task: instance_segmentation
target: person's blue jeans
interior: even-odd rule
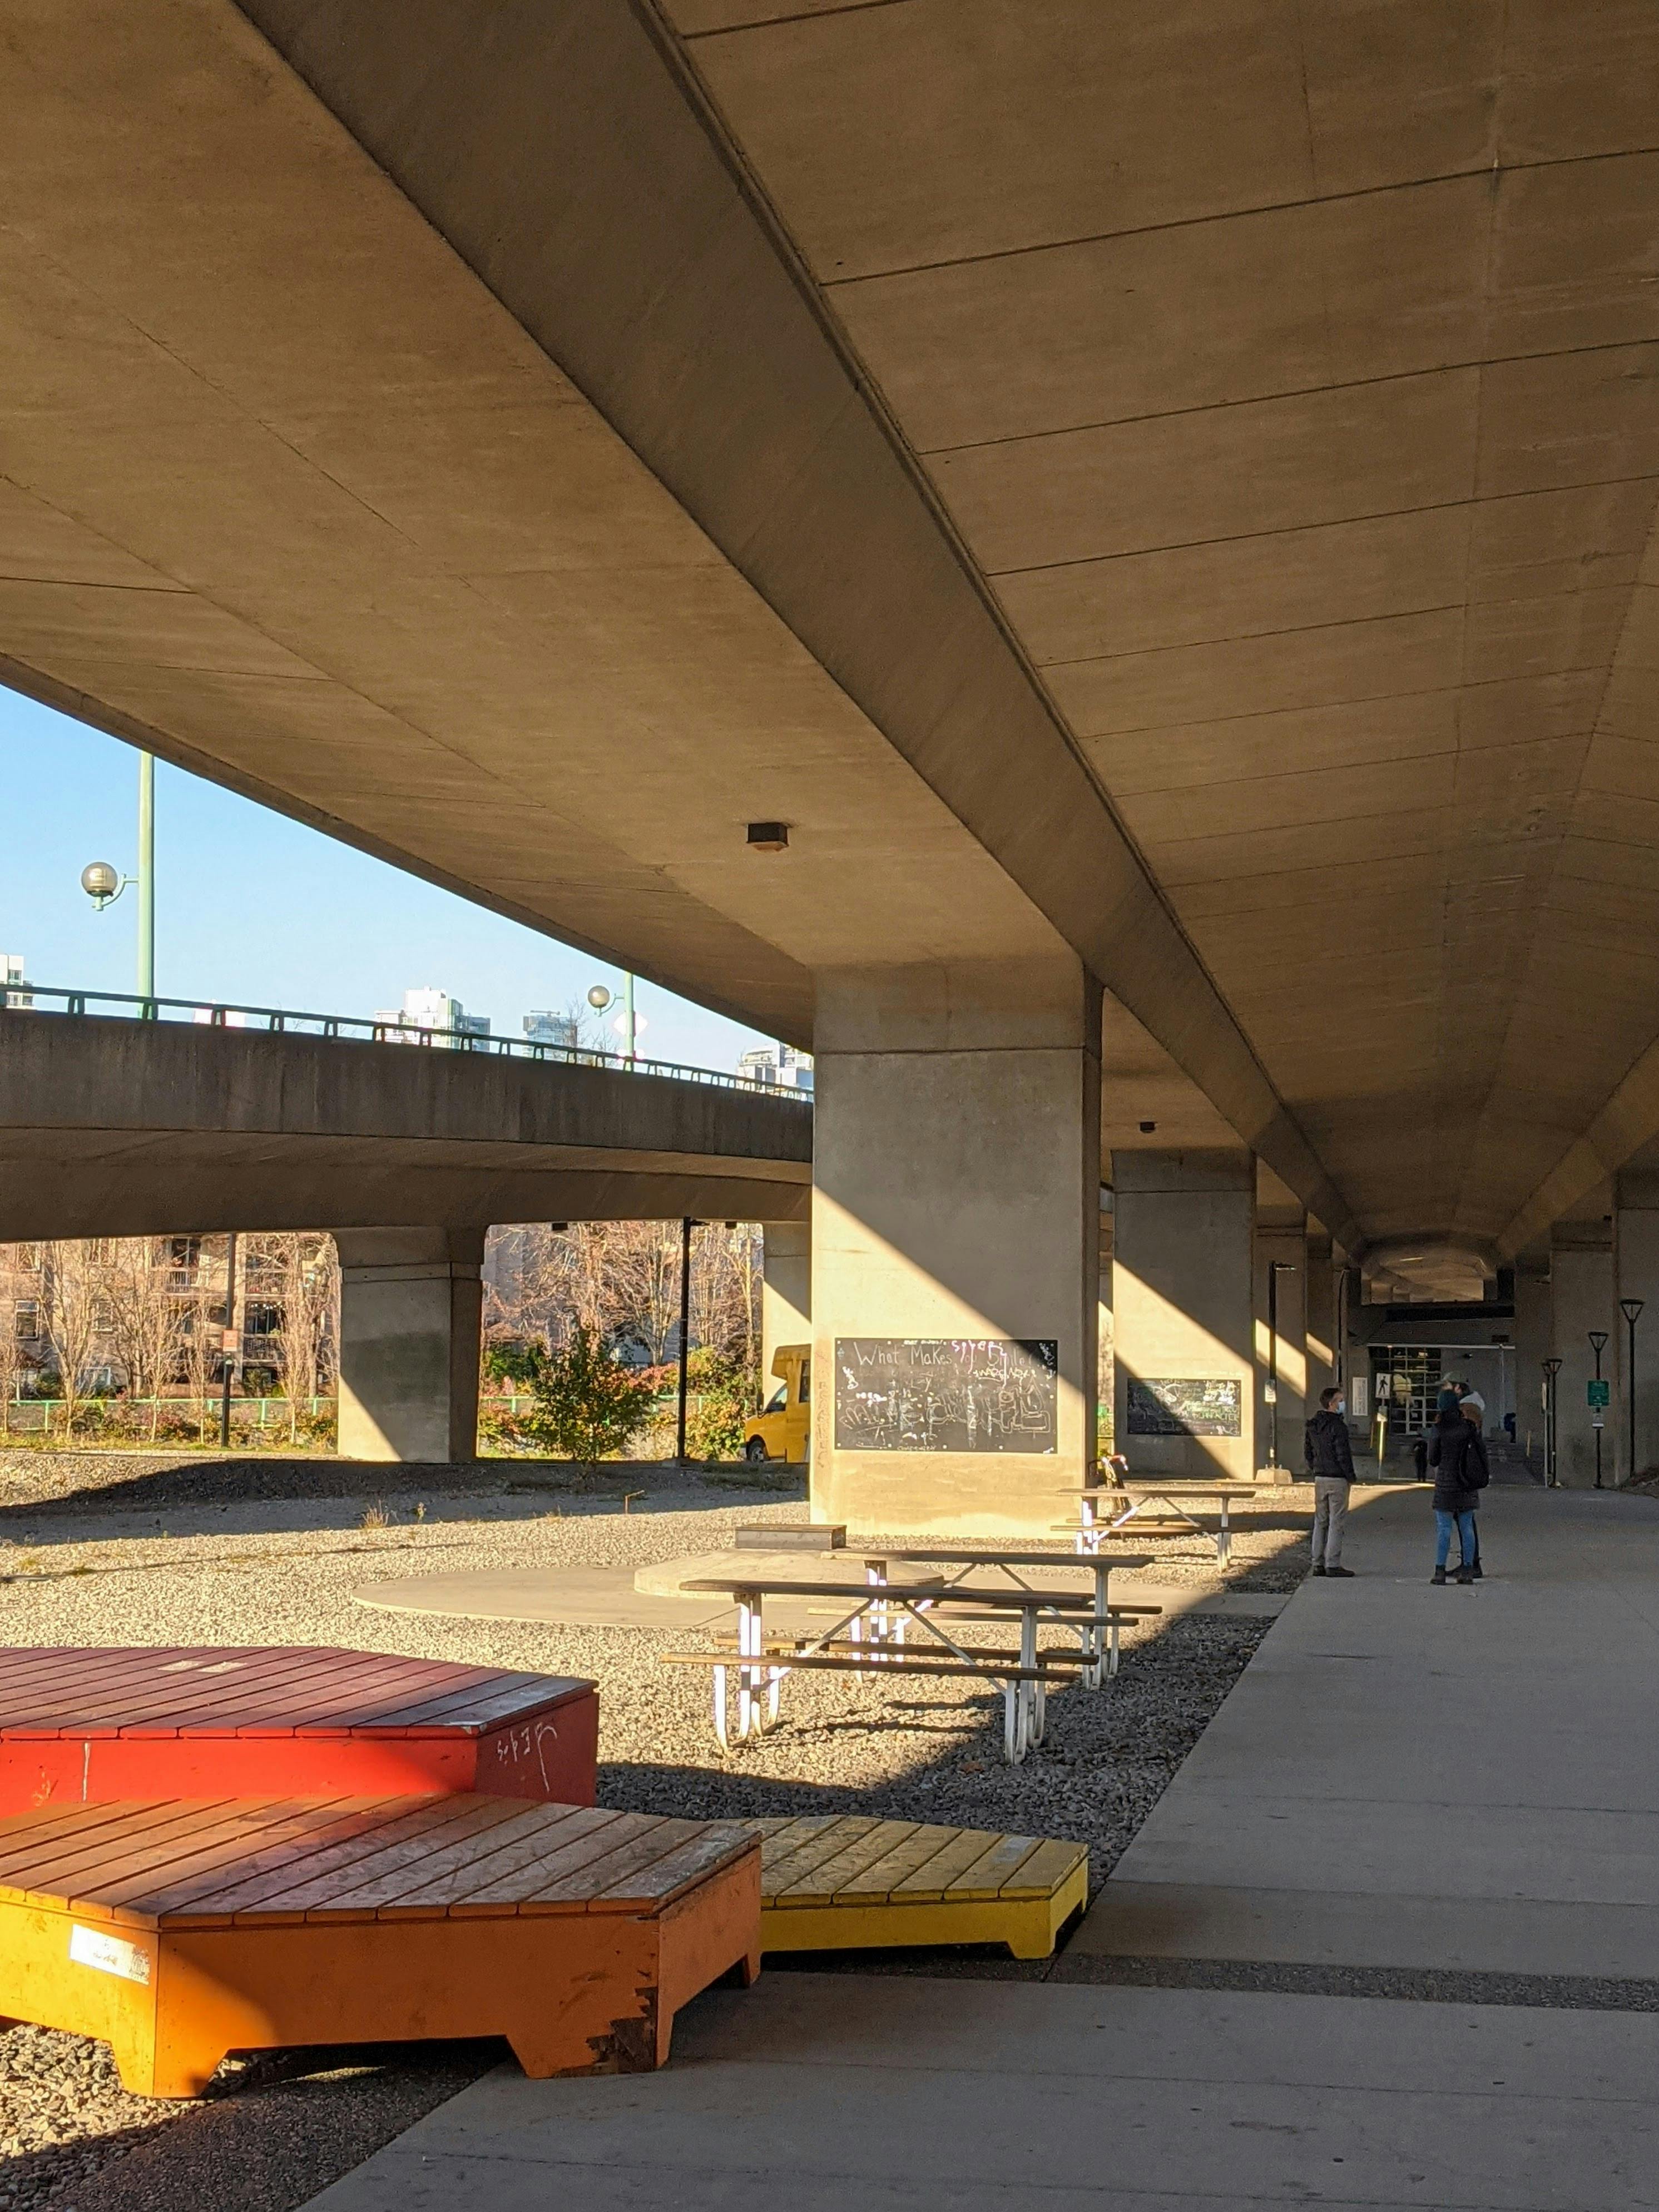
[[[1436,1507],[1435,1511],[1437,1531],[1436,1567],[1443,1569],[1447,1564],[1452,1532],[1455,1524],[1458,1531],[1463,1563],[1473,1562],[1475,1556],[1474,1517],[1473,1510],[1467,1510],[1455,1514]]]

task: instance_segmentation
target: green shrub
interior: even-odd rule
[[[563,1350],[554,1355],[538,1346],[532,1370],[524,1376],[534,1401],[532,1410],[520,1419],[525,1434],[551,1455],[592,1462],[619,1453],[649,1412],[656,1394],[651,1380],[621,1364],[611,1355],[599,1333],[577,1322]]]
[[[692,1456],[706,1460],[735,1459],[742,1455],[744,1423],[760,1408],[757,1380],[746,1362],[711,1347],[694,1349],[688,1360],[688,1384],[695,1401],[688,1410],[688,1451]]]

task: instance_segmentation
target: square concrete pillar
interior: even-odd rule
[[[1253,1354],[1252,1253],[1255,1212],[1255,1162],[1245,1152],[1134,1151],[1113,1154],[1114,1211],[1113,1317],[1115,1448],[1128,1457],[1132,1474],[1253,1480],[1256,1470],[1255,1364]]]
[[[1307,1317],[1307,1224],[1300,1212],[1289,1219],[1257,1218],[1255,1259],[1255,1348],[1257,1373],[1259,1466],[1262,1470],[1276,1466],[1299,1479],[1304,1472],[1304,1434],[1308,1409]],[[1275,1315],[1276,1344],[1269,1328],[1270,1308]],[[1276,1268],[1276,1291],[1270,1292],[1270,1270]]]
[[[341,1266],[338,1448],[342,1456],[374,1461],[447,1464],[476,1458],[484,1231],[432,1228],[336,1231]]]
[[[1552,1354],[1553,1323],[1549,1253],[1525,1254],[1516,1259],[1514,1273],[1516,1441],[1532,1468],[1540,1475],[1544,1470],[1545,1432],[1542,1361]]]
[[[811,1337],[811,1230],[807,1224],[767,1224],[763,1228],[763,1249],[762,1386],[763,1395],[770,1395],[773,1355],[781,1346],[810,1343]]]
[[[1620,1177],[1613,1224],[1617,1299],[1638,1298],[1644,1302],[1634,1328],[1635,1369],[1636,1459],[1633,1471],[1630,1462],[1628,1371],[1631,1337],[1622,1313],[1614,1319],[1618,1386],[1615,1392],[1616,1457],[1621,1483],[1659,1467],[1659,1176],[1634,1171]]]
[[[1099,1252],[1099,990],[1073,959],[823,972],[817,977],[815,1133],[811,1296],[814,1353],[812,1513],[866,1531],[1037,1535],[1066,1516],[1066,1486],[1079,1487],[1094,1471]]]
[[[1586,1388],[1595,1370],[1589,1331],[1606,1331],[1607,1340],[1601,1361],[1602,1377],[1613,1379],[1620,1328],[1611,1223],[1558,1222],[1552,1234],[1551,1275],[1554,1354],[1563,1360],[1558,1378],[1558,1476],[1564,1486],[1590,1486],[1595,1477],[1595,1437]],[[1616,1411],[1611,1404],[1606,1412],[1601,1448],[1602,1481],[1607,1486],[1615,1481]]]

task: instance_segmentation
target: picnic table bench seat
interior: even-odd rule
[[[0,1817],[47,1803],[184,1796],[344,1795],[383,1796],[459,1790],[592,1805],[595,1791],[599,1694],[592,1681],[339,1648],[262,1647],[33,1647],[0,1651]]]
[[[167,2098],[198,2094],[228,2051],[321,2044],[504,2035],[528,2075],[647,2070],[665,2062],[676,2010],[731,1968],[752,1981],[760,1957],[760,1840],[751,1827],[471,1795],[191,1801],[48,1806],[0,1821],[0,2014],[108,2041],[128,2089]]]

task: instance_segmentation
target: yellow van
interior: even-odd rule
[[[810,1432],[811,1345],[781,1346],[773,1357],[772,1373],[781,1383],[761,1413],[746,1420],[744,1431],[745,1459],[756,1466],[775,1459],[798,1464],[806,1459]]]

